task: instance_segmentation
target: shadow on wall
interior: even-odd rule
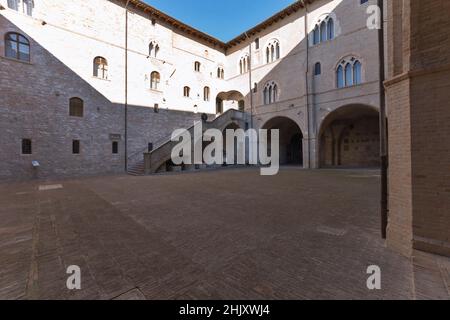
[[[111,102],[105,96],[48,51],[34,39],[3,16],[0,16],[0,27],[2,31],[0,42],[0,73],[1,77],[0,88],[2,92],[0,96],[0,126],[2,132],[0,139],[0,180],[19,180],[33,178],[46,178],[66,176],[103,174],[124,172],[125,160],[125,104]],[[130,105],[128,109],[128,155],[143,152],[148,144],[169,136],[175,128],[190,126],[201,116],[193,113],[154,109],[146,106]],[[5,37],[6,32],[16,32],[24,36],[29,40],[31,49],[31,59],[30,63],[4,58],[5,50]],[[69,99],[77,97],[83,100],[83,117],[69,115]],[[22,154],[21,145],[23,139],[31,140],[32,154]],[[73,141],[79,141],[79,153],[73,154]],[[39,168],[33,168],[32,161],[39,161]]]

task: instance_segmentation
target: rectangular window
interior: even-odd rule
[[[113,141],[115,142],[112,142],[112,153],[114,154],[118,154],[118,148],[119,146],[117,141]]]
[[[23,0],[24,12],[26,14],[29,16],[32,16],[33,8],[34,5],[33,0]]]
[[[361,0],[360,3],[363,4],[367,3],[369,1],[367,0]]]
[[[33,154],[32,153],[32,140],[30,139],[22,139],[22,154],[27,155]]]
[[[69,102],[69,115],[73,117],[83,117],[84,113],[84,103],[82,99],[74,97],[75,98],[71,98]]]
[[[255,40],[255,48],[257,51],[260,47],[260,40],[261,39],[257,38]]]
[[[72,153],[75,154],[80,154],[80,141],[78,140],[73,140],[72,143]]]
[[[8,7],[11,9],[18,11],[18,0],[8,0]]]

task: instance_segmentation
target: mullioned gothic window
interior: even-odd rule
[[[264,104],[266,105],[274,103],[278,101],[278,93],[279,95],[278,89],[278,85],[273,81],[267,83],[263,91],[263,96]]]
[[[160,49],[159,45],[156,41],[152,41],[149,45],[149,57],[158,58],[158,56]]]
[[[248,72],[249,72],[250,68],[250,58],[247,53],[242,57],[241,58],[239,64],[239,68],[240,74],[244,74]]]
[[[34,5],[34,1],[32,0],[8,0],[7,2],[8,8],[20,12],[22,12],[30,16],[32,16]]]
[[[266,63],[270,63],[280,59],[280,44],[278,40],[272,40],[268,45],[266,48]]]
[[[343,59],[338,66],[336,71],[337,83],[337,87],[339,88],[350,87],[348,86],[358,85],[362,83],[362,65],[360,61],[354,57],[352,57],[347,59]]]
[[[315,26],[313,33],[313,45],[316,45],[322,42],[323,42],[334,39],[335,37],[335,24],[333,18],[332,18],[328,16],[322,21]]]
[[[218,67],[217,72],[217,78],[222,79],[223,81],[224,77],[224,68],[222,67]]]

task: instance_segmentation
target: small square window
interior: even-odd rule
[[[72,143],[72,153],[75,154],[80,154],[80,141],[78,140],[73,140]]]
[[[32,140],[30,139],[22,139],[22,154],[28,155],[32,154]]]

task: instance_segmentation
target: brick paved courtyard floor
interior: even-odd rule
[[[308,171],[295,168],[284,168],[278,176],[260,177],[258,169],[234,169],[147,177],[113,176],[46,182],[40,181],[0,185],[0,299],[290,299],[407,299],[436,296],[445,299],[446,288],[433,280],[437,273],[448,273],[448,260],[442,260],[441,268],[428,267],[426,258],[421,266],[433,272],[423,275],[424,290],[419,294],[415,288],[415,266],[411,261],[386,248],[379,231],[379,177],[377,171],[347,170]],[[66,287],[66,268],[70,265],[81,266],[82,290],[69,292]],[[382,271],[382,291],[369,291],[366,286],[368,265],[379,265]]]

